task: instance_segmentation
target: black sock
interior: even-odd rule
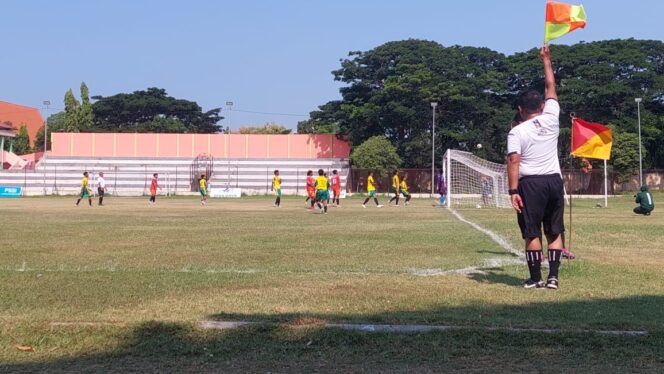
[[[399,198],[397,195],[396,200],[396,205],[399,205]]]
[[[319,209],[322,209],[323,208],[320,202],[318,202],[317,205]]]
[[[326,204],[324,207],[324,212],[327,212],[327,208],[328,208]]]
[[[312,198],[310,202],[311,208],[313,208],[315,204],[315,202]]]
[[[380,205],[377,199],[378,198],[374,198],[374,201],[376,205]]]
[[[78,199],[76,203],[77,207],[78,206],[81,200],[82,199]]]
[[[92,198],[89,198],[89,206],[92,206]]]
[[[530,279],[536,282],[541,281],[541,264],[543,252],[542,250],[536,250],[532,251],[526,251],[526,258],[530,275]]]
[[[562,256],[562,250],[558,249],[548,249],[549,272],[549,278],[553,277],[558,278],[559,268]]]
[[[366,204],[370,199],[370,197],[367,197],[363,203],[363,205],[367,205]]]
[[[102,205],[103,201],[103,196],[100,196],[99,199],[99,205]]]
[[[280,197],[277,197],[275,203],[275,205],[279,206],[280,204]]]
[[[388,204],[391,203],[393,203],[391,202],[398,198],[394,197],[392,198],[391,198]]]

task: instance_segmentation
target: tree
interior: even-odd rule
[[[614,171],[619,182],[624,183],[630,180],[634,175],[638,174],[639,158],[639,153],[638,134],[627,132],[614,132],[614,141],[612,149],[612,157],[611,162]],[[646,155],[643,149],[644,159]]]
[[[144,91],[138,91],[128,94],[122,93],[107,97],[96,96],[92,98],[97,100],[92,106],[94,118],[94,131],[105,132],[176,132],[199,133],[217,133],[222,129],[218,124],[223,118],[220,114],[220,108],[213,109],[204,113],[201,107],[195,102],[170,97],[164,89],[154,88],[149,88]]]
[[[238,133],[243,134],[289,134],[293,131],[287,128],[282,125],[272,122],[259,127],[243,127],[239,128]]]
[[[398,154],[396,149],[385,136],[375,136],[370,138],[360,145],[355,147],[350,157],[351,162],[354,167],[364,169],[384,170],[397,168],[401,166],[402,161]]]
[[[13,140],[12,144],[13,153],[20,155],[27,154],[31,152],[30,141],[26,124],[21,124],[18,131],[17,136]]]
[[[298,124],[298,132],[309,133],[335,126],[337,133],[347,134],[355,147],[374,135],[386,136],[395,146],[407,166],[421,167],[429,164],[431,159],[431,101],[439,102],[436,125],[436,154],[450,148],[473,151],[476,143],[482,143],[482,156],[497,162],[504,162],[507,135],[517,93],[527,88],[543,89],[543,72],[537,49],[506,56],[486,48],[456,46],[446,47],[432,41],[407,40],[386,43],[366,52],[351,52],[334,73],[335,80],[345,84],[340,89],[341,99],[328,102],[311,113],[309,119]],[[642,114],[643,141],[648,151],[648,162],[655,167],[664,167],[664,147],[659,147],[664,141],[664,42],[628,39],[576,44],[572,46],[556,45],[551,48],[562,110],[561,122],[567,137],[570,124],[569,114],[575,112],[578,116],[595,122],[616,124],[616,130],[635,132],[637,123],[635,97],[643,97]],[[561,137],[561,153],[569,153],[569,139]]]
[[[83,130],[92,129],[93,125],[93,114],[92,105],[90,101],[89,90],[85,82],[82,81],[80,91],[81,89],[81,105],[78,110],[78,126],[79,130]]]
[[[51,146],[51,142],[50,135],[53,132],[57,132],[64,131],[66,114],[64,111],[53,114],[47,118],[48,128],[48,150]],[[44,145],[44,125],[37,132],[35,137],[35,141],[34,150],[39,152],[43,151]]]
[[[79,112],[80,104],[75,97],[71,89],[69,89],[65,94],[64,100],[65,108],[65,116],[63,130],[67,132],[79,132],[80,128],[79,124],[80,118]]]

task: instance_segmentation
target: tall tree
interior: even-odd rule
[[[96,96],[92,98],[97,100],[92,106],[94,117],[94,125],[95,131],[131,132],[180,132],[203,133],[217,133],[222,129],[218,123],[223,118],[220,114],[220,107],[204,112],[196,102],[170,97],[164,89],[154,88],[149,88],[144,91],[138,91],[128,94],[122,93],[107,97]]]
[[[27,154],[31,152],[30,142],[29,135],[27,130],[27,126],[25,124],[21,124],[19,128],[18,132],[15,138],[13,138],[12,149],[14,154],[20,155]]]
[[[65,108],[65,114],[64,125],[63,130],[69,132],[78,132],[81,130],[80,125],[80,116],[79,114],[80,104],[74,95],[70,88],[65,94],[64,100]]]
[[[473,145],[482,143],[482,156],[497,162],[504,162],[505,143],[510,121],[514,113],[514,101],[519,91],[528,88],[543,89],[543,75],[537,49],[506,56],[489,49],[457,46],[446,47],[434,42],[418,40],[406,40],[387,43],[365,52],[351,52],[334,73],[335,80],[345,84],[340,90],[342,98],[322,105],[310,114],[310,119],[297,125],[300,132],[317,132],[318,127],[337,126],[337,133],[348,134],[353,144],[358,145],[374,135],[386,136],[396,147],[406,166],[424,166],[430,164],[432,113],[429,102],[439,102],[436,125],[437,155],[448,147],[476,152]],[[664,42],[628,39],[576,44],[571,46],[556,45],[551,48],[563,114],[561,118],[564,129],[561,138],[561,156],[569,153],[569,114],[574,112],[579,116],[595,122],[615,124],[618,131],[636,132],[636,97],[642,97],[642,131],[650,165],[664,168],[664,147],[658,146],[664,142]]]
[[[85,82],[82,82],[80,87],[81,93],[81,105],[79,109],[78,118],[78,127],[81,131],[93,128],[93,114],[92,105],[90,101],[89,90]]]

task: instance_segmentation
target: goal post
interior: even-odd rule
[[[486,160],[476,156],[469,152],[448,149],[444,155],[442,164],[447,186],[447,207],[487,207],[510,208],[511,204],[509,199],[507,173],[506,166]]]

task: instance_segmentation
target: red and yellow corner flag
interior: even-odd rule
[[[561,3],[553,1],[547,1],[546,10],[545,43],[558,38],[578,28],[585,28],[586,24],[586,14],[583,5],[573,5]]]
[[[578,157],[607,160],[610,159],[612,144],[612,130],[603,125],[586,121],[578,118],[574,118],[572,124],[572,146],[571,154]]]

